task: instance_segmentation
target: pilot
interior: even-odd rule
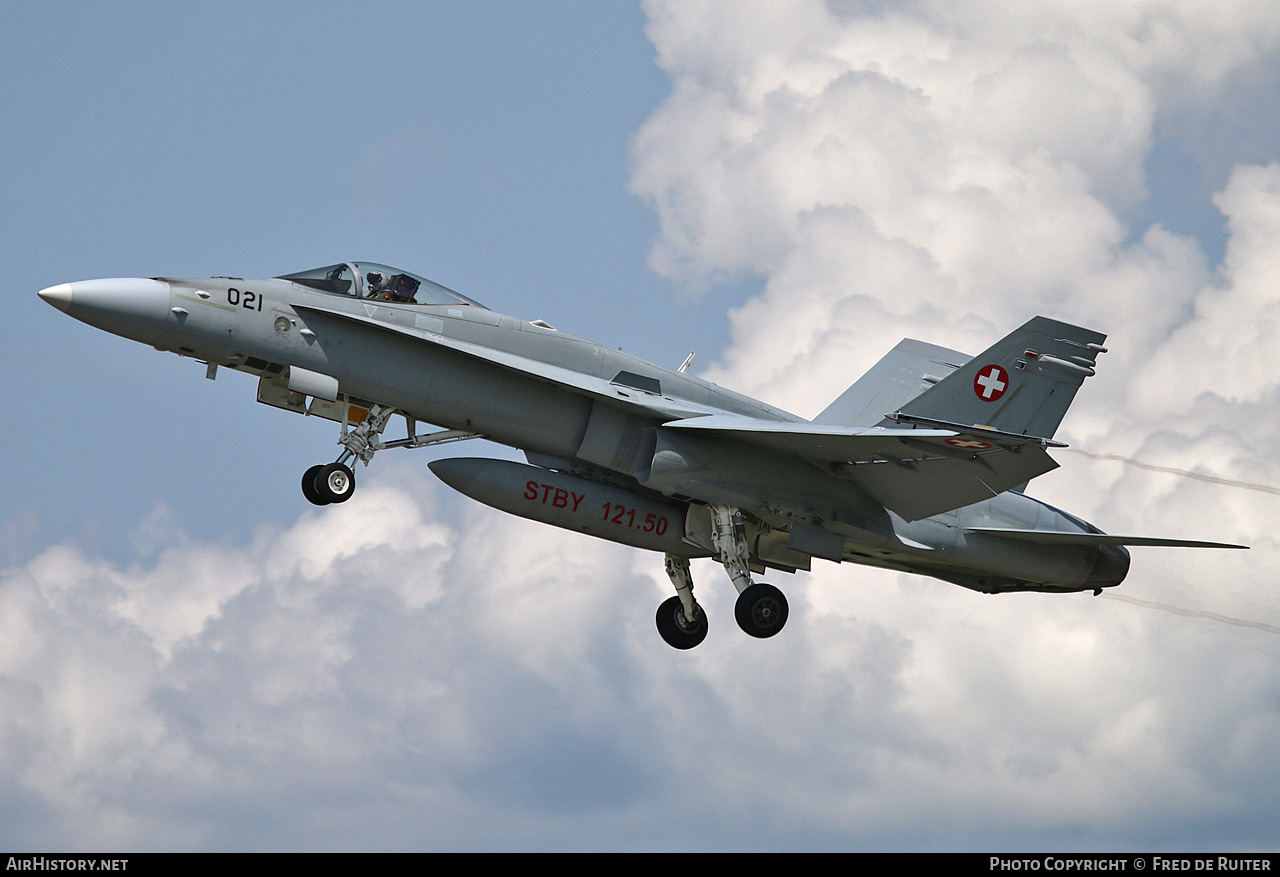
[[[370,271],[365,278],[369,292],[367,297],[384,301],[401,302],[408,302],[413,300],[413,293],[418,285],[404,274],[399,274],[389,277],[378,271]]]
[[[387,301],[396,300],[391,282],[382,272],[372,271],[366,275],[366,280],[369,298]]]

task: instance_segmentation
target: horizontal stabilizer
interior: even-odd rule
[[[966,528],[963,532],[993,536],[998,538],[1049,545],[1111,545],[1157,547],[1248,549],[1245,545],[1194,540],[1115,535],[1095,533],[1027,530],[1004,528],[976,528]]]

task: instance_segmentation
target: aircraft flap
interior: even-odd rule
[[[958,434],[948,430],[920,429],[888,429],[875,427],[851,428],[810,423],[763,420],[733,415],[713,415],[667,422],[665,427],[710,433],[824,463],[871,462],[881,461],[889,457],[920,457],[919,450],[902,445],[903,439],[921,440],[953,438]]]

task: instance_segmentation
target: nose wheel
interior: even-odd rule
[[[304,473],[301,484],[304,497],[314,505],[325,505],[344,502],[354,494],[355,488],[354,472],[343,463],[336,462],[331,464],[313,466]]]

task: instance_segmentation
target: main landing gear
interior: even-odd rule
[[[666,570],[676,589],[677,595],[666,600],[658,608],[656,619],[658,630],[665,642],[677,649],[687,650],[701,643],[708,632],[707,616],[694,599],[692,593],[692,581],[688,557],[666,554],[665,559]]]
[[[739,593],[735,608],[735,617],[740,628],[755,638],[767,638],[776,635],[785,625],[789,612],[787,600],[779,589],[769,584],[752,582],[748,566],[750,554],[741,510],[722,505],[710,505],[713,523],[712,538],[719,562],[724,566]],[[664,566],[678,594],[662,603],[657,612],[656,621],[659,633],[667,644],[675,648],[685,650],[700,644],[706,636],[708,627],[706,613],[693,597],[693,587],[688,558],[667,554]]]
[[[381,441],[381,434],[396,409],[373,404],[364,420],[351,429],[347,421],[343,422],[339,442],[345,449],[334,463],[311,466],[303,475],[301,485],[303,495],[311,503],[319,506],[344,502],[354,495],[356,485],[352,465],[357,458],[367,466],[378,450],[395,447],[415,448],[481,437],[480,434],[457,430],[445,430],[420,436],[415,433],[416,422],[405,414],[407,437],[387,442]]]

